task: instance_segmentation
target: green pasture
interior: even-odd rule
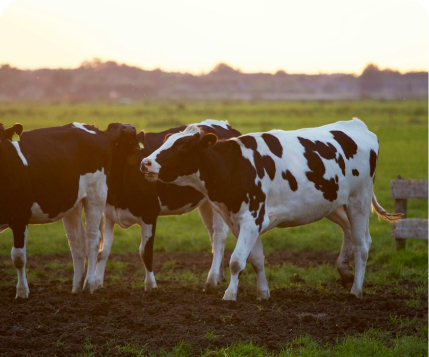
[[[95,125],[102,129],[112,122],[132,123],[140,130],[157,132],[182,124],[193,123],[209,118],[229,121],[232,126],[244,133],[277,129],[288,130],[316,126],[357,117],[363,120],[378,137],[380,142],[380,155],[378,163],[375,190],[378,200],[387,210],[394,211],[394,203],[390,196],[390,180],[399,175],[405,178],[427,179],[428,167],[428,114],[426,101],[404,101],[394,102],[367,101],[363,102],[273,102],[251,103],[231,102],[209,103],[138,103],[130,105],[108,104],[33,104],[23,104],[1,103],[0,108],[0,122],[8,126],[16,122],[23,123],[25,130],[60,125],[76,121]],[[268,253],[281,249],[295,251],[321,251],[338,252],[341,245],[341,230],[327,219],[314,224],[291,229],[276,229],[263,236],[264,250]],[[160,217],[158,225],[154,251],[210,251],[210,244],[205,230],[196,211],[181,217]],[[67,253],[69,249],[61,221],[56,224],[30,227],[27,251],[29,255],[38,254]],[[371,261],[379,254],[393,254],[395,245],[390,236],[391,226],[373,215],[370,221],[370,229],[373,240],[370,256]],[[117,228],[112,252],[137,252],[139,243],[139,230],[137,226],[125,231]],[[427,201],[409,200],[409,217],[418,218],[427,217]],[[12,245],[11,231],[5,231],[0,238],[0,255],[8,255]],[[419,252],[427,252],[427,241],[409,240],[408,250]],[[233,250],[236,240],[230,235],[227,244],[227,250]]]
[[[204,103],[137,103],[129,105],[88,103],[65,104],[61,103],[39,104],[0,103],[0,120],[6,127],[18,122],[23,124],[25,130],[60,125],[76,121],[95,125],[102,129],[112,122],[132,123],[140,130],[157,132],[183,124],[193,123],[209,118],[229,121],[232,126],[244,133],[277,129],[289,130],[317,126],[358,117],[379,137],[380,149],[375,190],[379,203],[389,211],[394,211],[394,202],[390,197],[390,181],[400,175],[404,178],[428,179],[428,101],[403,101],[394,102],[367,101],[361,102],[264,102],[248,103],[234,102]],[[334,345],[324,346],[306,336],[285,344],[280,354],[272,354],[248,341],[213,351],[201,351],[201,355],[208,356],[411,356],[427,356],[427,319],[401,320],[401,316],[392,316],[392,324],[415,324],[417,333],[413,336],[370,330],[359,336],[349,338]],[[427,302],[421,299],[427,292],[428,263],[427,240],[407,240],[407,251],[396,252],[394,240],[390,236],[391,226],[373,215],[370,219],[370,230],[373,240],[365,282],[373,286],[394,285],[402,279],[417,282],[418,286],[405,303],[409,306],[427,309]],[[314,224],[290,229],[276,229],[263,236],[265,254],[280,250],[339,253],[342,240],[341,230],[331,222],[323,220]],[[182,216],[160,217],[154,247],[155,251],[210,252],[211,248],[207,233],[199,217],[198,211]],[[297,286],[304,284],[325,289],[327,283],[335,283],[338,277],[335,267],[331,265],[301,268],[284,261],[283,265],[267,266],[267,276],[271,289]],[[32,255],[69,254],[69,248],[61,221],[52,225],[30,226],[27,249],[29,269],[27,269],[29,282],[45,274],[41,269],[31,269]],[[140,234],[138,226],[124,231],[116,226],[112,252],[119,253],[139,252]],[[196,274],[190,271],[174,274],[174,261],[164,263],[164,270],[157,275],[158,279],[177,279],[178,284],[203,284],[207,274]],[[408,202],[408,217],[413,218],[428,218],[427,200],[413,200]],[[124,345],[119,342],[108,341],[119,355],[136,356],[147,355],[143,346]],[[110,261],[107,266],[107,273],[113,282],[119,281],[126,268],[126,263]],[[11,231],[7,230],[0,237],[0,256],[9,256],[13,241]],[[165,356],[191,356],[187,344],[178,342],[177,348],[165,352]],[[88,339],[82,346],[82,356],[97,356],[97,347]],[[255,286],[256,280],[251,268],[247,266],[240,284]],[[144,272],[142,268],[134,273],[135,282],[132,287],[142,289]],[[10,259],[3,259],[3,274],[16,275],[15,270]],[[60,276],[59,280],[71,283],[72,265],[70,256],[67,276]],[[227,242],[227,250],[232,251],[236,241],[230,233]],[[370,287],[365,289],[366,294],[376,294]],[[296,282],[295,276],[300,276],[300,283]],[[47,261],[47,267],[54,263]],[[215,338],[215,334],[206,338]]]

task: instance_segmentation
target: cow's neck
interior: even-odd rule
[[[208,198],[213,201],[223,202],[228,199],[228,194],[226,188],[230,187],[233,161],[229,160],[227,153],[229,153],[228,146],[235,143],[225,141],[208,148],[208,149],[199,153],[199,176],[204,185],[206,192],[201,192],[205,194],[208,193]]]
[[[118,205],[118,199],[120,199],[124,185],[124,179],[126,172],[129,167],[127,161],[132,154],[132,149],[128,148],[114,147],[113,146],[111,156],[110,171],[108,177],[108,185],[109,189],[108,194],[108,200],[110,204],[114,205]]]

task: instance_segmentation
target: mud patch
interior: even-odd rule
[[[270,301],[261,303],[256,301],[256,290],[244,286],[240,286],[238,302],[225,302],[221,300],[225,286],[217,288],[208,293],[202,293],[202,282],[193,286],[178,286],[176,281],[163,281],[156,293],[147,294],[140,288],[132,288],[136,269],[141,269],[141,263],[136,253],[133,258],[127,255],[114,255],[112,261],[123,261],[125,268],[118,279],[113,271],[108,274],[115,277],[110,286],[92,295],[87,294],[71,295],[72,272],[63,272],[68,278],[63,281],[57,279],[62,264],[70,264],[69,256],[29,257],[30,271],[41,269],[46,273],[30,283],[30,298],[24,301],[15,299],[16,276],[8,271],[11,266],[6,263],[7,257],[0,266],[0,355],[23,356],[71,355],[83,352],[85,341],[90,341],[98,355],[114,355],[120,353],[114,346],[130,344],[144,347],[146,351],[156,353],[162,348],[170,350],[181,341],[189,343],[193,353],[226,346],[241,341],[249,341],[273,351],[279,350],[282,345],[301,335],[310,335],[322,343],[332,342],[361,333],[371,328],[380,329],[394,333],[401,329],[401,333],[413,335],[416,327],[392,324],[391,316],[400,316],[404,319],[421,318],[427,317],[427,294],[419,297],[423,304],[423,308],[409,307],[405,302],[421,284],[401,280],[398,285],[366,285],[372,292],[360,300],[348,295],[347,291],[336,284],[330,284],[324,289],[305,287],[272,290]],[[210,255],[183,253],[157,253],[156,273],[173,265],[175,269],[207,272],[211,260]],[[269,264],[282,261],[283,257],[274,255],[266,257]],[[57,262],[58,268],[45,269],[45,265],[51,258]]]

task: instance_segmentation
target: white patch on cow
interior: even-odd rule
[[[15,148],[20,158],[25,166],[28,166],[28,163],[26,159],[22,153],[18,142],[14,141],[10,143],[12,143],[12,144]]]
[[[24,244],[23,248],[12,248],[11,257],[17,271],[18,277],[18,282],[16,290],[16,298],[28,298],[29,290],[25,272],[26,258],[26,247],[28,231],[28,226],[26,226],[24,234]]]
[[[96,134],[96,132],[88,129],[83,126],[86,125],[86,124],[75,122],[72,124],[75,128],[80,129],[87,132],[91,134]]]
[[[140,218],[132,214],[129,209],[125,209],[117,208],[109,204],[107,204],[105,209],[105,213],[107,217],[122,228],[127,229],[134,225],[138,224],[139,225],[144,224]]]
[[[206,119],[198,123],[191,124],[191,125],[200,126],[208,126],[214,128],[213,125],[219,126],[227,130],[228,130],[228,125],[230,124],[226,121],[220,121],[212,119]]]
[[[189,203],[177,209],[172,210],[167,207],[169,206],[165,206],[161,205],[161,210],[159,215],[162,216],[177,215],[181,215],[190,212],[200,205],[205,201],[204,197],[201,201],[196,204]]]

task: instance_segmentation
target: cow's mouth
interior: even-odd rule
[[[158,178],[158,174],[153,172],[145,172],[144,175],[145,173],[145,178],[149,181],[156,181]]]

